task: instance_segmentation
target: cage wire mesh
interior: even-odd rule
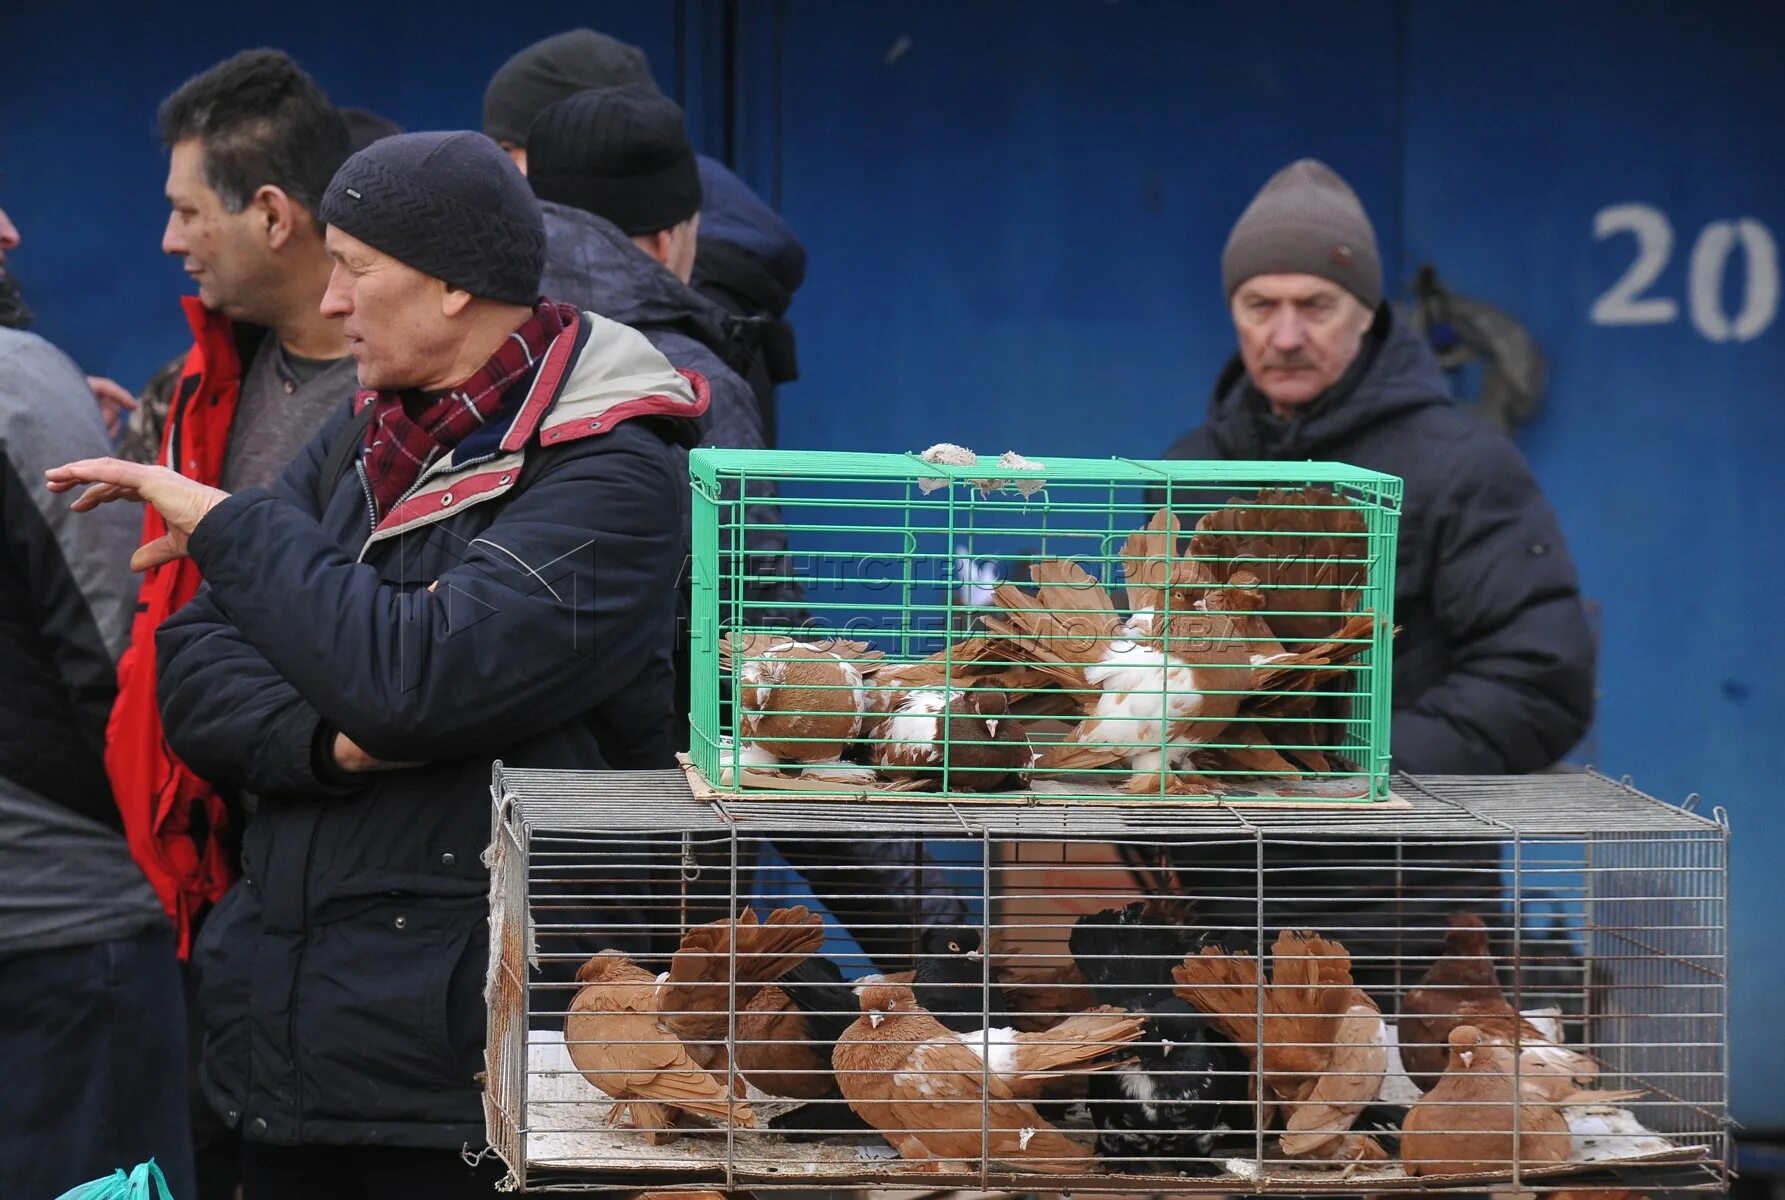
[[[690,455],[693,488],[691,758],[710,786],[731,792],[980,792],[1094,800],[1167,793],[1237,800],[1293,797],[1369,802],[1385,795],[1395,554],[1401,480],[1345,465],[1015,458],[975,465],[905,454],[699,450]],[[787,584],[803,586],[804,608],[789,611]]]
[[[1456,1191],[1718,1190],[1726,1184],[1726,825],[1593,774],[1505,778],[1395,777],[1396,804],[1317,810],[1237,807],[856,803],[702,801],[679,772],[591,773],[509,770],[496,767],[487,1110],[490,1140],[525,1189],[618,1190],[665,1186],[783,1189],[868,1185],[1174,1192]],[[771,883],[755,866],[771,850],[794,859],[826,863],[812,888]],[[959,901],[942,924],[925,905],[941,890]],[[968,866],[934,866],[951,845]]]

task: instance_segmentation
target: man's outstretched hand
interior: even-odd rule
[[[89,511],[109,501],[132,500],[153,505],[167,525],[167,534],[138,548],[131,557],[130,568],[140,572],[186,555],[188,539],[208,511],[229,496],[228,492],[196,482],[164,467],[138,464],[111,457],[76,461],[44,472],[51,491],[61,493],[82,485],[91,485],[71,506],[74,511]]]

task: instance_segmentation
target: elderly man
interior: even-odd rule
[[[1303,159],[1275,174],[1240,217],[1223,252],[1222,277],[1238,335],[1239,354],[1220,374],[1205,424],[1172,446],[1171,458],[1341,461],[1398,475],[1406,481],[1398,554],[1391,750],[1395,768],[1416,773],[1519,773],[1548,767],[1572,747],[1592,720],[1595,649],[1579,597],[1576,574],[1553,513],[1518,452],[1505,437],[1455,404],[1425,342],[1384,303],[1374,229],[1352,189],[1325,164]],[[1265,856],[1271,875],[1266,927],[1315,926],[1336,932],[1352,951],[1359,981],[1390,1002],[1389,988],[1418,980],[1418,958],[1436,952],[1449,909],[1498,907],[1499,865],[1495,847],[1409,848],[1398,861],[1392,848],[1273,846]],[[1203,848],[1192,858],[1202,887],[1233,897],[1200,905],[1205,920],[1250,928],[1256,919],[1253,847]]]
[[[1552,765],[1579,740],[1592,719],[1595,649],[1579,596],[1577,576],[1553,513],[1514,445],[1455,403],[1425,342],[1385,304],[1374,230],[1354,193],[1328,166],[1302,159],[1272,177],[1240,218],[1223,252],[1222,275],[1238,335],[1239,353],[1218,379],[1206,422],[1167,451],[1169,458],[1336,460],[1399,475],[1406,483],[1398,553],[1392,751],[1396,768],[1417,773],[1523,773]]]
[[[679,373],[634,330],[537,297],[545,246],[539,212],[524,177],[490,140],[468,132],[385,137],[347,160],[321,202],[334,267],[322,307],[349,340],[361,386],[272,489],[228,494],[163,469],[100,459],[50,472],[52,488],[95,483],[75,507],[139,496],[158,512],[166,533],[136,551],[138,569],[189,555],[207,587],[160,632],[161,699],[171,746],[206,776],[264,797],[244,843],[246,875],[211,916],[198,943],[207,1096],[244,1133],[247,1200],[286,1196],[489,1195],[495,1166],[465,1167],[458,1148],[482,1143],[482,1059],[490,764],[626,769],[670,766],[675,729],[670,648],[679,547],[677,446],[692,442],[706,387]]]

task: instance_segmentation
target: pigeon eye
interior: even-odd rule
[[[960,943],[951,941],[948,945],[947,949],[951,952],[957,953],[961,951]]]

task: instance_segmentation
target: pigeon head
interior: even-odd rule
[[[983,957],[979,930],[968,927],[938,926],[931,929],[924,935],[923,948],[926,955],[960,958],[975,961]]]

